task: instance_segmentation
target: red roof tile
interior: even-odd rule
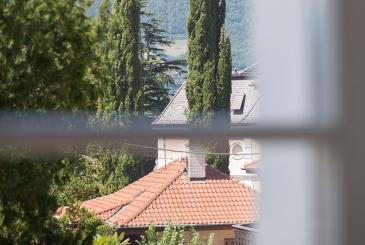
[[[226,224],[254,222],[256,219],[256,204],[258,196],[256,192],[232,179],[228,176],[211,167],[206,164],[206,181],[202,182],[190,182],[185,170],[186,165],[185,161],[175,161],[160,169],[156,170],[124,188],[112,194],[84,202],[82,206],[93,212],[106,222],[113,224],[119,227],[144,227],[152,223],[156,225],[164,225],[172,223],[176,223],[188,225],[205,225]]]

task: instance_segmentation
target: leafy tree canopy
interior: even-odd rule
[[[95,59],[94,50],[94,37],[92,23],[85,13],[86,1],[47,1],[39,0],[25,1],[18,0],[14,1],[1,1],[0,8],[1,13],[0,26],[0,109],[41,110],[75,110],[91,108],[94,104],[96,83],[92,75],[92,70]]]
[[[75,203],[110,194],[133,182],[144,175],[144,170],[141,161],[137,159],[130,153],[126,149],[119,146],[110,144],[108,145],[90,144],[85,151],[75,158],[64,160],[64,166],[59,173],[59,178],[61,182],[54,186],[54,191],[58,198],[59,205],[69,205]]]
[[[170,100],[168,86],[173,84],[176,82],[172,76],[174,72],[180,74],[185,72],[182,67],[186,66],[186,62],[183,60],[168,59],[164,53],[164,49],[173,43],[167,39],[165,31],[160,28],[161,22],[153,13],[147,12],[146,5],[148,1],[143,1],[143,17],[141,25],[142,37],[141,46],[143,71],[144,93],[145,96],[144,101],[146,116],[158,116],[166,106]]]

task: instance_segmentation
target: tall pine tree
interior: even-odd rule
[[[189,55],[188,59],[189,71],[188,81],[186,85],[187,97],[189,104],[188,120],[191,126],[207,127],[217,124],[222,127],[228,127],[230,123],[230,105],[231,83],[231,56],[230,43],[224,32],[224,25],[226,5],[225,0],[190,0],[190,4],[188,22],[188,49]],[[217,157],[209,157],[208,161],[213,164],[219,169],[228,173],[228,168],[229,160],[228,156],[219,156]],[[210,151],[229,152],[229,148],[228,139],[220,139],[217,144],[210,145]]]
[[[145,7],[147,2],[143,2],[143,21],[141,22],[142,36],[141,48],[143,59],[142,63],[143,67],[144,93],[144,100],[145,116],[158,116],[170,101],[168,85],[174,84],[173,72],[182,73],[185,71],[181,68],[186,65],[186,60],[180,60],[170,59],[165,55],[164,48],[173,44],[172,41],[168,40],[164,30],[160,28],[161,21],[152,13],[147,12]]]

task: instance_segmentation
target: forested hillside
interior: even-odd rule
[[[232,55],[234,66],[246,66],[253,62],[252,45],[250,38],[252,35],[252,19],[251,12],[252,0],[227,0],[227,5],[226,28],[227,31],[232,43]],[[159,18],[163,21],[163,29],[166,30],[170,37],[174,39],[186,39],[186,21],[187,17],[189,0],[149,0],[148,7],[150,11],[156,13]]]
[[[252,17],[251,13],[252,7],[252,0],[227,0],[226,29],[231,40],[232,46],[233,67],[244,67],[249,65],[254,62],[253,53],[253,44],[251,38],[253,30],[252,29]],[[162,20],[162,29],[166,31],[169,37],[175,40],[186,39],[186,24],[189,0],[148,0],[147,6],[149,11],[155,14]],[[91,13],[92,14],[96,13],[95,8],[92,8]],[[100,0],[95,1],[100,3]]]

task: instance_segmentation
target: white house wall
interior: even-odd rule
[[[246,171],[241,169],[243,168],[245,164],[251,163],[259,160],[261,156],[254,153],[260,153],[260,150],[258,142],[252,139],[248,138],[241,139],[237,138],[235,139],[231,139],[229,140],[231,152],[229,153],[234,154],[233,149],[234,145],[239,145],[242,147],[243,153],[242,155],[231,155],[230,158],[229,171],[230,169],[230,175],[237,178],[242,179],[242,177],[246,175]]]
[[[231,139],[229,140],[231,152],[229,153],[233,154],[232,149],[235,145],[240,145],[243,151],[242,153],[248,155],[231,155],[230,158],[229,171],[230,169],[230,175],[239,179],[243,180],[245,175],[249,180],[251,175],[247,175],[245,170],[242,170],[245,164],[254,162],[259,160],[259,155],[255,155],[254,153],[260,153],[258,142],[249,138],[239,139]],[[186,157],[186,147],[190,141],[187,139],[170,139],[158,138],[158,157],[156,167],[160,168],[173,161],[182,157]]]
[[[187,139],[169,139],[159,138],[158,141],[158,157],[157,161],[156,168],[160,168],[173,161],[182,157],[186,157],[188,155],[185,153],[186,149],[187,144],[188,146],[189,140]],[[172,151],[169,150],[174,150]],[[183,151],[181,152],[178,151]]]

